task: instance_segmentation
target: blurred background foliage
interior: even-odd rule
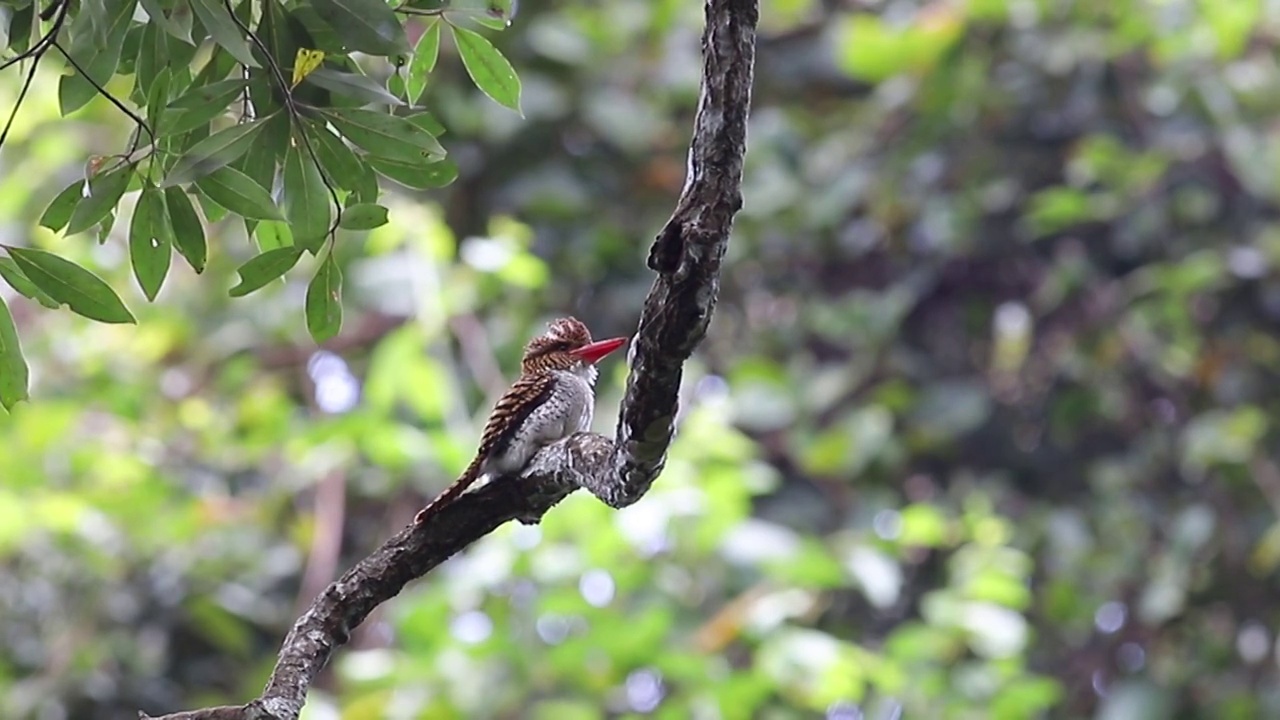
[[[688,367],[679,431],[666,472],[640,504],[615,513],[580,493],[532,527],[507,525],[383,607],[355,635],[309,698],[309,720],[385,718],[1009,718],[1251,718],[1280,716],[1276,645],[1280,462],[1275,451],[1280,319],[1279,6],[1272,0],[867,0],[764,0],[745,194],[710,335]],[[250,299],[227,298],[236,266],[255,252],[238,222],[212,224],[209,268],[200,278],[176,263],[157,303],[147,305],[130,277],[122,226],[104,244],[36,229],[36,218],[93,154],[120,151],[131,125],[102,98],[58,120],[55,64],[46,62],[0,161],[0,241],[52,249],[102,273],[138,313],[138,326],[104,326],[6,294],[32,367],[32,400],[0,423],[0,716],[46,720],[123,717],[247,699],[259,691],[286,628],[323,585],[401,526],[466,463],[487,408],[515,367],[521,343],[552,315],[574,312],[600,335],[630,333],[651,278],[642,257],[680,190],[697,89],[701,6],[686,0],[521,3],[510,31],[492,37],[521,73],[523,119],[476,92],[449,44],[425,93],[460,177],[443,191],[389,189],[390,225],[340,236],[336,253],[347,280],[345,329],[318,352],[301,321],[305,278],[274,284]],[[598,429],[611,429],[625,369],[615,362],[602,375]],[[0,75],[0,107],[12,106],[21,78]]]

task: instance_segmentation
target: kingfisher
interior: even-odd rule
[[[540,449],[578,432],[590,430],[594,406],[594,388],[598,375],[597,363],[626,343],[626,337],[594,341],[586,325],[572,316],[552,320],[545,332],[531,339],[523,351],[520,376],[496,403],[485,424],[476,455],[458,479],[418,512],[414,523],[422,523],[456,499],[479,479],[519,473]]]

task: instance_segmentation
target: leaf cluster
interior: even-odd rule
[[[451,183],[459,173],[439,138],[446,130],[421,103],[446,30],[469,76],[483,93],[518,113],[521,85],[510,63],[484,35],[464,25],[502,29],[510,19],[506,6],[391,5],[381,0],[300,0],[259,3],[248,0],[56,0],[48,20],[41,19],[32,0],[20,0],[0,14],[0,29],[15,57],[2,67],[29,65],[28,83],[50,47],[59,50],[72,71],[58,79],[58,107],[65,117],[102,95],[135,123],[129,147],[116,154],[88,159],[84,175],[61,190],[41,215],[39,225],[68,237],[92,233],[99,243],[111,242],[113,226],[133,199],[126,243],[134,278],[148,301],[156,300],[168,276],[175,251],[197,275],[203,272],[211,254],[206,227],[229,216],[239,218],[262,252],[239,266],[240,282],[229,290],[232,297],[247,295],[288,274],[305,256],[319,257],[306,296],[306,326],[318,343],[337,335],[342,323],[342,275],[333,256],[340,231],[368,231],[386,224],[389,212],[380,201],[385,180],[410,190],[431,190]],[[9,247],[3,279],[26,297],[103,322],[136,321],[112,286],[77,263],[39,248]],[[26,368],[8,310],[0,316],[0,372],[5,376],[0,401],[6,409],[26,396]],[[113,94],[119,80],[132,83],[120,98]],[[420,34],[416,44],[409,44],[408,28]]]

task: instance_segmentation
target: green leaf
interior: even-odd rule
[[[523,115],[520,105],[521,84],[510,62],[484,37],[473,31],[455,26],[451,26],[455,42],[464,65],[469,75],[478,88],[495,101]]]
[[[395,72],[387,78],[386,84],[388,91],[412,107],[413,103],[407,101],[407,93],[405,89],[403,67],[407,66],[408,60],[406,59],[403,65],[397,65]]]
[[[193,79],[191,86],[196,87],[209,86],[228,78],[234,69],[238,78],[242,73],[242,68],[228,52],[217,46],[211,48],[209,58]]]
[[[14,14],[14,8],[7,5],[0,5],[0,48],[9,48],[9,30]],[[26,26],[30,27],[30,20]],[[26,7],[30,8],[30,4]]]
[[[81,0],[81,10],[88,22],[94,46],[101,48],[106,48],[108,41],[108,32],[111,26],[105,0]]]
[[[120,51],[120,57],[115,73],[121,75],[131,75],[135,73],[143,32],[147,26],[142,23],[135,23],[129,22]],[[136,92],[136,82],[132,91]]]
[[[136,323],[135,319],[109,285],[96,275],[74,263],[48,252],[29,248],[5,247],[17,265],[32,282],[57,302],[69,306],[72,311],[85,317],[106,323]]]
[[[172,74],[169,67],[162,67],[152,81],[146,104],[146,117],[152,130],[158,139],[163,136],[160,123],[164,104],[168,99],[172,84]]]
[[[510,14],[499,7],[500,2],[486,0],[485,5],[487,5],[484,13],[475,13],[470,15],[469,20],[482,27],[500,32],[510,27]]]
[[[291,33],[298,42],[324,52],[331,59],[347,56],[350,51],[339,36],[311,3],[302,3],[291,8],[288,13],[288,23]],[[303,40],[309,38],[309,43]]]
[[[247,85],[247,81],[240,79],[230,79],[192,88],[168,105],[164,114],[159,135],[164,136],[181,134],[208,123],[214,118],[224,114]]]
[[[319,170],[304,147],[295,144],[289,148],[285,159],[283,194],[284,198],[285,216],[289,223],[295,242],[313,253],[318,251],[329,231],[331,218],[330,197]]]
[[[440,22],[433,20],[421,36],[414,50],[413,59],[409,65],[405,87],[407,97],[411,104],[416,104],[425,90],[428,76],[437,63],[441,35]]]
[[[161,0],[139,0],[151,21],[157,24],[168,33],[186,43],[191,44],[191,14],[189,8],[184,4],[178,4],[170,14],[166,16]]]
[[[406,119],[383,113],[360,109],[325,110],[325,115],[332,125],[353,143],[372,154],[389,158],[404,159],[444,157],[445,151],[435,137],[419,128]]]
[[[420,111],[404,117],[412,124],[428,133],[434,137],[438,137],[446,132],[446,128],[435,117],[432,113],[425,111]]]
[[[330,250],[308,286],[305,301],[305,311],[307,328],[315,341],[320,344],[333,337],[341,329],[342,319],[341,290],[342,286],[342,274]]]
[[[99,223],[111,213],[126,190],[132,176],[133,165],[122,165],[109,171],[93,177],[88,183],[88,194],[77,203],[66,228],[66,234],[71,235],[85,231]]]
[[[13,53],[21,53],[26,51],[34,39],[34,34],[29,31],[35,21],[36,11],[34,2],[23,7],[8,6],[5,11],[0,11],[0,36],[4,41],[0,47],[6,47]]]
[[[78,180],[62,190],[51,202],[39,220],[39,224],[55,232],[62,230],[68,223],[84,191],[84,180]]]
[[[244,154],[250,147],[257,133],[263,129],[265,121],[270,118],[265,118],[225,128],[200,141],[180,157],[161,183],[160,187],[168,187],[193,181],[224,167]]]
[[[376,202],[380,196],[380,190],[377,173],[372,166],[362,160],[360,164],[360,173],[352,183],[355,186],[345,202],[350,205],[359,203]]]
[[[344,228],[354,230],[370,230],[388,223],[388,209],[380,205],[372,203],[361,203],[345,208],[342,213],[340,226]]]
[[[282,161],[290,139],[290,121],[286,114],[280,113],[268,120],[264,129],[255,139],[248,152],[231,165],[246,174],[259,185],[269,190],[275,189],[277,174],[277,160]]]
[[[46,307],[56,310],[60,305],[31,282],[10,257],[0,257],[0,276],[15,290],[25,297],[35,300]]]
[[[265,46],[266,54],[255,46],[255,55],[266,68],[271,67],[267,57],[278,58],[282,62],[294,57],[299,46],[290,27],[288,16],[295,12],[286,10],[283,2],[263,3],[255,32]],[[282,97],[272,70],[267,69],[250,71],[250,96],[259,114],[275,111],[283,108]]]
[[[162,142],[167,146],[167,155],[162,158],[161,169],[165,173],[172,169],[179,157],[187,152],[196,145],[209,137],[213,133],[211,124],[202,124],[181,135],[164,138]],[[225,57],[226,53],[219,50],[219,54]]]
[[[251,67],[260,67],[251,50],[248,40],[233,20],[225,5],[217,0],[190,0],[191,6],[215,42],[226,50],[241,64]]]
[[[166,69],[166,63],[168,47],[168,37],[156,23],[148,23],[143,27],[139,49],[135,65],[135,89],[143,99],[149,96],[152,84],[156,79],[162,69]]]
[[[186,192],[177,187],[171,187],[164,190],[165,203],[173,233],[173,241],[178,251],[182,255],[197,274],[202,273],[207,262],[207,245],[203,225],[194,208]]]
[[[331,182],[343,189],[354,191],[360,175],[363,171],[363,163],[345,143],[318,123],[307,122],[306,131],[321,167]]]
[[[163,115],[165,104],[180,96],[190,88],[193,82],[192,72],[189,61],[179,66],[169,65],[169,86],[166,93],[161,102],[155,109],[157,115]],[[171,45],[185,47],[178,42]]]
[[[197,48],[188,42],[176,40],[169,36],[163,34],[162,39],[167,49],[164,57],[166,61],[163,65],[171,71],[172,79],[176,80],[182,78],[181,88],[190,84],[191,64],[197,53]]]
[[[232,297],[241,297],[263,287],[271,281],[281,277],[296,265],[303,252],[302,248],[292,246],[279,248],[265,252],[248,261],[237,270],[241,278],[241,282],[229,291]]]
[[[116,218],[114,211],[108,213],[106,217],[96,226],[96,237],[99,245],[105,244],[110,235],[112,229]]]
[[[263,252],[283,247],[288,247],[294,245],[293,237],[288,224],[283,221],[260,221],[255,229],[254,234],[259,250]]]
[[[27,365],[23,357],[15,325],[3,298],[0,298],[0,405],[10,412],[17,403],[28,399],[28,388],[29,374]],[[310,299],[308,295],[308,322],[310,326]]]
[[[207,194],[200,190],[198,184],[196,184],[192,193],[200,208],[208,224],[215,224],[227,217],[230,213],[226,208],[209,198]]]
[[[267,219],[284,219],[268,191],[244,173],[232,167],[223,167],[212,174],[198,180],[196,186],[209,198],[229,211],[237,213],[244,217],[262,220]]]
[[[213,103],[236,96],[248,85],[247,79],[239,78],[230,78],[192,87],[182,95],[168,104],[166,108],[176,110],[186,110],[199,109],[212,102]]]
[[[416,189],[437,188],[447,186],[457,178],[458,172],[456,164],[449,160],[430,163],[414,163],[370,156],[367,160],[377,172],[405,186]]]
[[[347,46],[348,50],[383,56],[388,56],[408,51],[409,47],[403,27],[390,6],[383,0],[313,0],[312,4],[322,19],[329,25],[340,40]]]
[[[327,67],[316,70],[306,76],[305,81],[343,96],[369,103],[380,103],[403,107],[405,103],[381,85],[365,75],[356,73],[342,72]]]
[[[165,194],[149,184],[143,188],[130,224],[129,239],[130,258],[135,277],[148,300],[154,302],[170,267],[172,251],[172,231],[165,203]]]
[[[94,38],[96,31],[83,30],[72,37],[67,53],[85,73],[78,71],[71,75],[65,75],[60,78],[58,91],[60,112],[64,116],[82,107],[98,93],[95,85],[106,86],[118,67],[136,2],[127,0],[107,6],[106,43],[99,45]]]

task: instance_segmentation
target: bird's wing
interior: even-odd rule
[[[422,523],[465,492],[480,476],[484,462],[491,454],[502,451],[505,445],[510,442],[516,431],[536,408],[548,399],[553,390],[556,379],[551,373],[536,373],[521,376],[499,400],[490,414],[482,433],[480,445],[472,462],[458,479],[418,512],[414,523]]]
[[[554,374],[543,372],[522,375],[497,402],[487,421],[482,433],[478,455],[484,457],[501,452],[532,412],[549,398],[554,390],[556,379]]]

